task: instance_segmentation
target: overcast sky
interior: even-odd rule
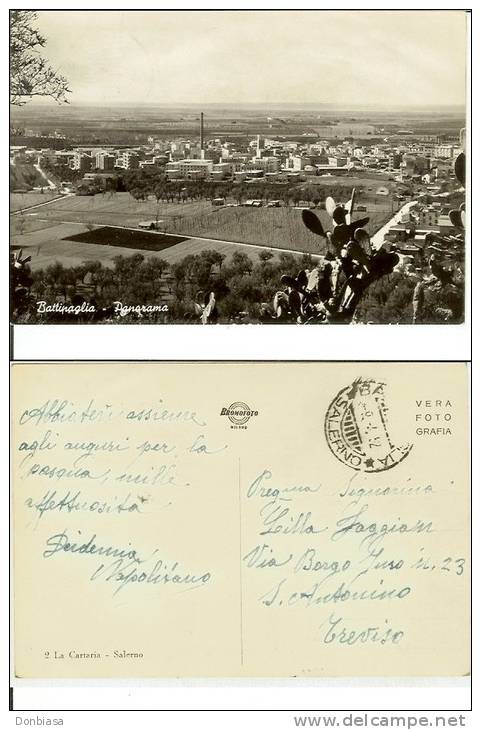
[[[44,55],[69,79],[72,103],[278,103],[333,103],[345,105],[370,104],[386,106],[465,104],[465,62],[466,20],[464,11],[389,11],[385,12],[257,11],[117,11],[39,11],[38,27],[48,40]]]

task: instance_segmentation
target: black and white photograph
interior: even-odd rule
[[[7,730],[61,724],[73,730],[169,730],[283,730],[299,728],[481,728],[475,642],[480,599],[476,576],[479,463],[472,442],[479,442],[479,387],[472,319],[481,309],[476,278],[481,262],[476,240],[477,123],[481,45],[472,9],[459,4],[307,4],[149,2],[143,3],[38,3],[5,9],[4,72],[9,178],[5,175],[8,359],[5,375],[5,508],[0,550],[5,578],[4,706]],[[353,325],[317,330],[302,325]]]
[[[138,10],[10,10],[10,258],[11,322],[18,324],[457,324],[465,322],[465,233],[468,226],[465,198],[470,136],[466,134],[467,12],[462,10],[298,10]]]

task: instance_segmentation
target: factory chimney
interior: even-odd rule
[[[200,151],[201,159],[204,159],[205,152],[204,151],[204,114],[205,113],[201,112],[200,117]]]

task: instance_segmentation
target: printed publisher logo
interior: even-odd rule
[[[222,407],[220,414],[222,416],[227,416],[231,423],[231,428],[245,429],[247,428],[247,424],[250,418],[258,416],[258,411],[251,409],[245,402],[234,402],[228,408]]]

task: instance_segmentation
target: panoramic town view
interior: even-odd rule
[[[199,82],[199,94],[186,101],[181,68],[178,85],[172,84],[162,98],[163,74],[155,74],[157,93],[144,93],[140,75],[138,93],[128,94],[136,78],[96,56],[88,57],[93,37],[79,37],[86,54],[77,68],[68,61],[60,29],[72,11],[12,11],[10,153],[11,319],[16,323],[311,324],[457,324],[464,320],[466,119],[464,101],[464,13],[454,12],[456,22],[439,20],[440,31],[449,25],[460,52],[447,60],[433,24],[432,49],[425,43],[427,85],[435,91],[427,98],[420,87],[398,92],[393,103],[374,85],[354,101],[332,92],[322,95],[323,83],[306,85],[301,68],[295,70],[298,85],[316,88],[301,100],[287,91],[297,87],[291,77],[283,102],[245,98],[247,93],[224,92],[228,68],[219,73],[219,93],[205,93],[216,88],[216,78]],[[146,24],[155,25],[166,13],[145,11],[136,39]],[[436,54],[444,54],[446,73],[429,76]],[[214,60],[193,49],[188,64],[206,62],[206,75]],[[280,76],[268,68],[265,75],[273,74],[274,98],[282,98]],[[39,51],[45,62],[40,72],[25,62]],[[346,13],[337,12],[330,21],[343,32]],[[339,73],[339,88],[352,70],[349,63]],[[115,79],[116,91],[109,100],[106,83]],[[416,20],[403,13],[407,34]],[[311,13],[312,22],[322,25],[324,13]],[[230,13],[222,22],[235,24],[240,14]],[[377,64],[375,47],[366,63]],[[377,32],[394,27],[390,18]],[[101,16],[130,15],[114,11]],[[86,72],[91,63],[100,73]],[[236,60],[224,55],[227,67]],[[96,93],[84,92],[91,84]]]

